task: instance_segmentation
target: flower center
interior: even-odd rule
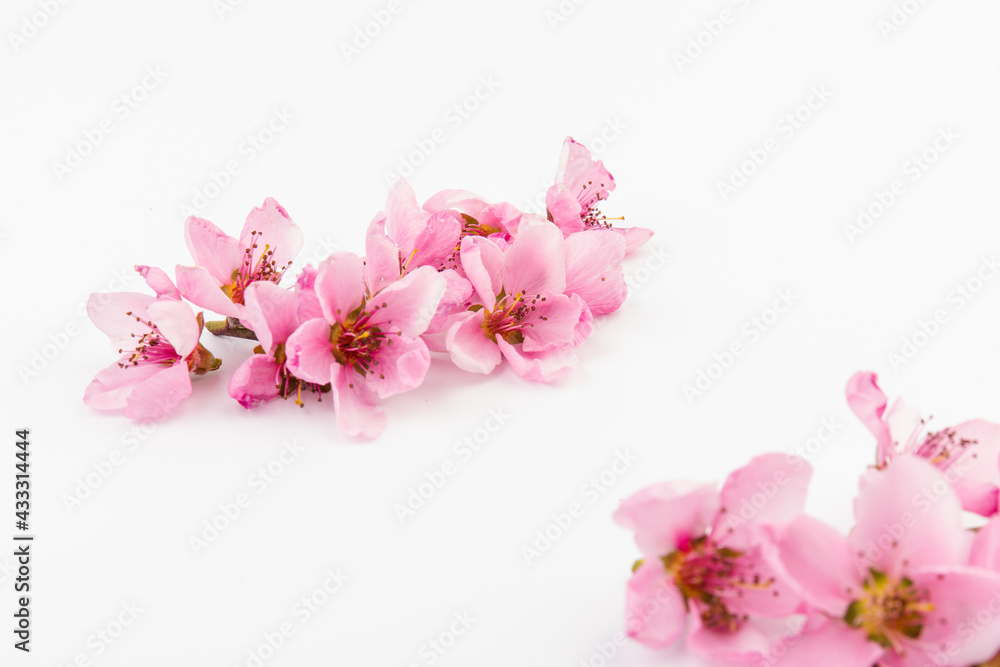
[[[937,432],[928,433],[924,441],[916,450],[916,455],[927,459],[932,463],[942,469],[948,468],[967,447],[978,443],[974,439],[959,437],[953,429],[947,428]],[[975,459],[976,455],[974,451],[971,456]]]
[[[498,298],[493,310],[484,309],[484,320],[481,326],[487,338],[495,342],[497,334],[501,336],[509,343],[516,344],[523,342],[523,328],[528,327],[534,327],[533,323],[523,321],[536,309],[536,305],[539,301],[544,302],[548,299],[540,295],[535,295],[527,302],[525,295],[519,292],[512,297],[502,292]],[[546,320],[545,316],[538,319]]]
[[[164,339],[155,324],[151,321],[143,321],[140,317],[133,315],[133,311],[127,311],[126,315],[133,318],[150,330],[138,336],[135,332],[129,335],[136,340],[136,344],[131,354],[118,362],[118,366],[123,369],[142,364],[160,364],[169,366],[179,359],[179,355],[166,339]],[[126,348],[122,348],[117,351],[123,355]]]
[[[905,577],[897,582],[893,582],[883,573],[871,568],[865,581],[863,595],[850,604],[844,619],[850,625],[864,630],[870,640],[899,653],[902,649],[902,640],[919,638],[923,628],[924,615],[934,610],[925,592],[917,589],[912,581]]]
[[[482,224],[474,218],[464,213],[462,214],[463,222],[460,237],[471,236],[476,236],[487,237],[494,233],[498,233],[500,229],[488,225]]]
[[[736,632],[747,619],[745,615],[735,614],[728,609],[727,602],[735,598],[740,598],[749,590],[769,588],[775,579],[762,577],[743,556],[742,552],[714,545],[706,536],[692,541],[686,550],[673,552],[661,560],[690,607],[693,603],[705,627],[729,633]]]
[[[380,328],[370,324],[371,313],[366,312],[364,304],[344,319],[331,327],[330,341],[333,345],[333,355],[337,362],[345,366],[354,368],[361,376],[376,371],[379,364],[378,354],[383,346],[392,347],[393,337],[403,335],[398,331],[384,331]],[[374,306],[373,313],[380,309],[380,306]],[[379,378],[385,378],[380,372]],[[386,307],[384,302],[381,307]]]
[[[265,244],[260,256],[255,259],[258,237],[263,235],[263,232],[251,231],[251,241],[249,247],[245,248],[243,262],[239,268],[235,270],[232,277],[233,283],[225,288],[232,301],[240,304],[244,303],[244,294],[246,289],[251,283],[259,281],[267,281],[278,283],[292,262],[290,259],[284,266],[278,266],[274,258],[274,251],[269,244]]]

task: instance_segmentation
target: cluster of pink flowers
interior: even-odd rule
[[[428,370],[432,352],[446,353],[458,368],[475,373],[490,373],[505,359],[515,373],[533,381],[550,382],[578,363],[576,350],[591,334],[593,317],[615,312],[627,298],[622,259],[652,236],[648,229],[616,227],[599,209],[616,184],[612,176],[580,143],[566,139],[555,182],[547,192],[547,217],[528,215],[508,203],[491,203],[469,192],[445,189],[421,205],[409,184],[401,180],[392,187],[385,207],[367,228],[363,257],[349,252],[334,253],[317,267],[305,266],[290,287],[279,286],[303,244],[302,231],[272,198],[250,213],[238,239],[230,237],[212,223],[192,216],[186,222],[185,235],[195,266],[176,266],[175,281],[160,268],[136,267],[156,296],[134,293],[93,294],[87,304],[91,320],[110,337],[119,361],[97,374],[83,397],[88,405],[101,410],[121,410],[134,419],[162,419],[192,392],[191,376],[216,371],[222,363],[199,343],[201,331],[259,341],[254,354],[233,372],[228,393],[246,409],[280,397],[294,396],[300,406],[303,393],[331,393],[339,428],[349,435],[378,436],[386,426],[379,400],[420,386]],[[206,323],[188,304],[225,316],[226,320]]]
[[[876,465],[862,474],[854,505],[855,525],[847,536],[803,512],[812,469],[804,459],[784,454],[764,454],[731,474],[722,486],[663,483],[649,487],[624,500],[614,516],[618,523],[632,531],[643,558],[636,563],[627,590],[627,633],[652,648],[671,646],[685,631],[688,650],[710,659],[734,664],[827,667],[899,667],[1000,665],[1000,518],[997,501],[1000,484],[1000,426],[978,419],[930,432],[918,412],[897,401],[890,407],[872,372],[861,372],[852,377],[847,388],[848,404],[876,438]]]

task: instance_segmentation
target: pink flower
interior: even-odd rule
[[[199,343],[204,320],[200,313],[196,316],[187,304],[170,298],[158,299],[139,293],[122,292],[91,295],[88,301],[88,314],[95,325],[110,337],[113,348],[121,355],[118,362],[99,372],[86,390],[83,400],[91,407],[100,410],[124,409],[127,416],[137,420],[161,419],[170,413],[192,390],[190,374],[202,375],[219,368],[221,362]]]
[[[899,398],[886,411],[887,399],[877,383],[877,376],[870,372],[859,372],[850,379],[847,388],[847,400],[852,410],[877,439],[876,461],[879,468],[884,468],[903,454],[927,459],[940,469],[959,495],[964,509],[988,517],[997,513],[1000,488],[1000,426],[983,420],[972,420],[934,432],[927,432],[925,422],[917,410],[906,406]]]
[[[289,336],[301,325],[299,307],[302,300],[301,292],[284,289],[270,282],[257,282],[248,286],[245,293],[244,320],[254,332],[260,344],[255,350],[255,354],[238,367],[231,379],[228,388],[229,394],[245,408],[252,409],[260,404],[279,397],[285,398],[295,394],[297,405],[303,406],[301,394],[303,389],[319,394],[329,391],[329,387],[303,381],[295,377],[287,368],[286,344]]]
[[[379,399],[410,390],[420,385],[430,364],[428,347],[419,337],[426,330],[446,289],[446,279],[430,267],[417,268],[373,295],[366,285],[363,260],[352,253],[335,253],[321,265],[314,278],[306,277],[305,282],[313,282],[315,301],[303,300],[299,312],[315,314],[315,305],[319,306],[321,316],[305,320],[289,337],[285,346],[287,370],[297,378],[318,385],[331,384],[338,424],[346,434],[375,437],[385,429],[385,413],[377,407]]]
[[[546,200],[549,218],[567,235],[590,229],[613,229],[626,239],[627,252],[631,252],[645,244],[654,235],[651,230],[636,227],[630,228],[614,227],[611,222],[625,218],[607,218],[600,210],[601,204],[615,188],[615,180],[600,161],[592,158],[589,150],[571,138],[567,138],[564,143],[555,184],[548,189]]]
[[[969,542],[962,527],[961,504],[939,469],[916,457],[901,457],[885,470],[870,470],[862,479],[861,490],[854,504],[856,525],[847,539],[815,519],[802,515],[777,532],[780,560],[810,606],[839,629],[834,634],[806,632],[784,659],[789,666],[814,664],[820,656],[839,655],[838,667],[870,667],[875,661],[887,667],[923,667],[927,665],[972,665],[990,659],[1000,648],[1000,614],[981,615],[1000,595],[1000,574],[969,566]],[[877,654],[865,655],[865,646]]]
[[[505,240],[509,242],[517,233],[524,214],[514,206],[508,202],[491,203],[479,196],[467,191],[450,189],[441,191],[426,201],[423,208],[430,213],[449,213],[459,219],[461,226],[461,236],[477,236],[490,237],[497,241]]]
[[[518,374],[528,379],[546,382],[551,381],[576,364],[577,329],[587,306],[579,296],[563,294],[566,288],[566,250],[561,232],[553,225],[543,221],[523,228],[505,251],[494,241],[485,237],[467,236],[462,240],[461,263],[475,290],[471,309],[455,317],[446,337],[446,346],[454,363],[465,371],[489,374],[505,357]]]
[[[713,485],[659,484],[646,488],[624,501],[614,515],[616,522],[634,532],[636,543],[645,558],[637,564],[627,590],[628,635],[653,648],[663,648],[675,642],[683,632],[689,616],[687,648],[710,659],[752,664],[789,633],[795,635],[801,625],[801,599],[780,567],[775,566],[774,546],[765,536],[764,526],[787,523],[802,511],[812,468],[802,459],[781,454],[766,454],[731,474],[719,492]]]
[[[302,246],[303,240],[301,229],[290,219],[287,213],[275,200],[268,198],[260,208],[253,209],[248,216],[239,239],[231,238],[209,221],[191,216],[186,220],[185,237],[197,267],[176,266],[177,283],[183,297],[199,306],[228,317],[242,318],[245,292],[250,284],[260,281],[278,283]]]

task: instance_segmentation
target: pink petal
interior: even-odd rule
[[[160,268],[141,265],[136,265],[134,268],[146,282],[149,287],[154,290],[158,298],[173,300],[181,300],[181,294],[168,275]]]
[[[830,619],[817,617],[816,623],[808,623],[800,636],[774,645],[770,650],[771,661],[764,653],[765,664],[781,667],[870,667],[878,662],[884,653],[884,649],[876,643],[869,641],[864,632],[850,627],[840,619]]]
[[[265,355],[254,354],[239,366],[229,382],[228,389],[229,395],[240,403],[247,410],[279,397],[278,376],[281,366]]]
[[[116,351],[120,348],[134,348],[135,342],[132,333],[137,337],[148,332],[149,328],[145,323],[150,319],[147,310],[148,306],[155,302],[154,298],[144,294],[129,292],[115,292],[111,293],[92,293],[87,301],[87,313],[92,322],[111,339],[112,348]]]
[[[263,254],[265,247],[273,252],[271,259],[279,270],[285,267],[292,262],[303,246],[303,232],[289,217],[286,210],[271,198],[267,198],[261,207],[256,207],[248,215],[240,235],[240,245],[244,250],[256,242],[257,246],[253,253],[254,262]],[[252,237],[253,230],[257,232],[256,237]]]
[[[150,305],[147,310],[151,319],[162,335],[176,351],[181,359],[186,359],[194,350],[198,343],[201,331],[194,313],[188,304],[178,301],[159,301]]]
[[[482,304],[491,307],[495,304],[497,296],[502,290],[501,275],[504,264],[504,254],[494,241],[481,237],[467,236],[462,239],[460,255],[462,266],[469,280],[478,294]]]
[[[125,413],[129,418],[140,421],[164,419],[192,392],[190,376],[186,363],[181,361],[163,369],[135,387],[126,400],[126,408]]]
[[[431,216],[426,225],[415,240],[414,245],[415,254],[411,261],[411,265],[439,267],[445,265],[450,258],[454,257],[461,238],[461,225],[458,219],[448,212],[441,212]]]
[[[593,331],[593,314],[584,302],[581,312],[580,319],[574,330],[574,336],[573,347],[579,347],[589,338]]]
[[[475,216],[480,224],[486,226],[499,229],[501,234],[516,235],[519,230],[520,223],[524,213],[511,204],[506,202],[499,203],[490,205],[477,216]]]
[[[853,506],[857,524],[850,537],[853,548],[859,554],[859,561],[897,578],[905,575],[906,571],[927,566],[942,566],[963,564],[967,556],[967,545],[963,534],[961,507],[956,495],[941,473],[924,459],[901,455],[885,470],[868,472],[862,479],[862,488]]]
[[[409,272],[401,279],[382,290],[369,301],[365,311],[372,313],[369,322],[372,326],[390,327],[399,330],[406,336],[414,338],[425,332],[435,314],[447,287],[447,279],[434,269],[426,266]]]
[[[286,367],[293,376],[306,381],[322,385],[330,382],[335,367],[339,367],[333,356],[333,347],[330,340],[331,326],[325,319],[318,318],[304,322],[289,337],[286,344]]]
[[[302,322],[312,319],[324,317],[323,311],[315,291],[315,280],[319,270],[311,265],[306,265],[300,273],[293,288],[299,298],[297,319]]]
[[[585,305],[579,297],[575,296],[546,294],[546,296],[532,297],[525,300],[532,308],[522,320],[524,337],[522,349],[525,353],[543,352],[554,348],[574,346],[575,338]]]
[[[594,160],[589,150],[568,136],[564,143],[557,172],[556,183],[575,195],[584,207],[597,200],[599,195],[604,200],[615,188],[615,180],[600,160]]]
[[[497,344],[513,370],[519,375],[529,380],[546,383],[554,381],[576,366],[578,362],[578,358],[574,350],[569,347],[553,348],[538,352],[523,351],[520,345],[512,345],[497,335]]]
[[[186,267],[178,265],[175,269],[175,274],[179,290],[185,299],[198,306],[227,317],[240,317],[243,312],[222,289],[218,281],[204,267]]]
[[[452,269],[447,269],[439,273],[446,279],[446,289],[436,312],[425,334],[430,333],[445,333],[449,327],[453,316],[467,309],[473,290],[471,283]],[[436,351],[446,351],[442,348]]]
[[[420,208],[413,189],[405,179],[399,179],[393,184],[388,195],[385,210],[385,233],[407,256],[414,249],[417,237],[427,224],[428,214]]]
[[[802,513],[812,473],[812,467],[801,458],[783,454],[772,453],[756,457],[747,465],[730,474],[723,486],[720,495],[722,511],[716,521],[712,531],[717,543],[739,550],[756,543],[759,539],[756,527],[761,524],[781,525],[789,522]]]
[[[660,560],[655,558],[646,561],[637,569],[628,582],[626,600],[626,627],[628,636],[652,648],[665,648],[674,643],[682,633],[686,624],[687,612],[683,598],[668,576]]]
[[[258,281],[247,286],[244,297],[245,302],[244,321],[254,332],[262,347],[269,355],[273,355],[278,344],[285,343],[298,326],[299,322],[298,316],[299,298],[294,291],[282,288],[272,282]]]
[[[970,554],[969,565],[1000,573],[1000,516],[994,516],[988,523],[975,533]]]
[[[367,375],[367,384],[369,388],[375,390],[380,398],[384,398],[414,389],[422,383],[430,364],[430,355],[426,344],[420,339],[408,339],[404,337],[392,337],[378,352],[377,363]]]
[[[627,293],[622,266],[626,248],[624,238],[610,230],[594,230],[570,235],[565,241],[566,261],[566,293],[579,295],[587,304],[594,315],[604,315],[615,311],[624,303]]]
[[[648,229],[639,227],[621,228],[615,227],[613,231],[623,236],[626,242],[626,255],[630,254],[647,243],[653,237],[654,232]]]
[[[365,282],[370,293],[375,294],[400,278],[400,254],[399,249],[393,241],[387,237],[382,229],[385,220],[376,218],[368,229],[366,238],[365,259]]]
[[[575,195],[558,185],[554,185],[549,188],[546,197],[546,206],[548,214],[553,223],[567,236],[587,230],[583,221],[582,216],[584,212],[583,208]]]
[[[951,454],[948,460],[940,465],[958,493],[964,509],[988,517],[997,513],[998,488],[1000,484],[1000,426],[983,420],[972,420],[944,430],[951,444]]]
[[[814,518],[802,515],[796,518],[785,528],[777,530],[777,544],[780,561],[784,569],[795,582],[802,595],[814,607],[836,617],[843,617],[852,595],[856,595],[867,572],[867,563],[857,567],[848,540],[832,528]]]
[[[794,641],[798,634],[802,621],[801,617],[791,617],[783,620],[759,618],[751,618],[742,622],[736,632],[722,631],[706,627],[698,614],[692,614],[686,642],[687,647],[691,652],[708,660],[740,665],[763,665],[763,657],[782,644]]]
[[[726,605],[728,610],[734,614],[780,619],[793,615],[800,611],[803,603],[803,597],[797,585],[788,574],[779,560],[777,544],[768,539],[761,539],[758,543],[747,548],[737,560],[738,565],[747,580],[757,580],[768,583],[758,586],[747,586],[740,590],[739,595],[727,600]]]
[[[559,294],[565,291],[566,283],[566,259],[563,235],[556,226],[549,224],[532,226],[521,230],[509,249],[505,253],[505,262],[501,272],[503,286],[509,295],[518,293],[533,295],[547,293]]]
[[[847,385],[847,401],[851,409],[860,420],[876,438],[877,446],[877,462],[879,466],[884,466],[890,455],[889,451],[893,445],[888,426],[882,419],[887,405],[887,399],[877,383],[877,375],[871,372],[861,371],[851,377]]]
[[[687,546],[692,540],[704,535],[719,510],[719,496],[713,485],[701,485],[662,483],[644,488],[623,501],[613,515],[614,522],[634,532],[635,542],[644,556],[648,558],[657,558],[668,555]]]
[[[447,334],[445,344],[455,365],[468,372],[490,374],[501,361],[502,357],[498,346],[486,336],[482,327],[484,320],[483,312],[470,312],[461,315],[452,325]]]
[[[376,437],[384,431],[387,419],[385,413],[378,406],[378,398],[377,393],[367,387],[363,377],[355,371],[338,364],[333,368],[332,391],[338,426],[342,432],[350,436]]]
[[[191,216],[185,221],[185,240],[196,265],[206,269],[219,285],[232,283],[232,275],[240,266],[243,260],[243,253],[237,240],[227,235],[211,222]]]
[[[332,255],[320,265],[315,281],[315,291],[326,319],[330,323],[343,322],[349,314],[360,306],[365,295],[365,287],[363,281],[364,268],[361,258],[351,252],[339,252]]]
[[[468,191],[455,189],[448,189],[437,193],[425,202],[423,209],[430,213],[434,213],[451,210],[468,215],[478,220],[482,212],[490,205],[479,196]]]
[[[88,386],[84,395],[84,402],[93,409],[102,410],[111,410],[124,409],[127,404],[127,400],[134,387],[164,369],[164,366],[156,364],[142,364],[135,366],[129,364],[124,368],[118,365],[131,355],[126,353],[121,360],[98,372],[93,380]]]
[[[916,588],[927,592],[934,609],[924,617],[923,631],[918,639],[906,641],[907,660],[901,662],[909,667],[918,667],[926,664],[975,665],[988,661],[1000,650],[1000,575],[972,568],[958,567],[938,567],[915,573],[911,578]],[[945,657],[947,662],[937,662]]]

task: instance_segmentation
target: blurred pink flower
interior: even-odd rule
[[[971,420],[933,432],[927,432],[925,421],[918,410],[906,406],[899,398],[886,410],[887,398],[878,385],[876,374],[869,372],[858,372],[850,379],[847,386],[847,400],[852,410],[877,439],[876,464],[880,469],[889,466],[897,458],[904,455],[919,457],[928,460],[941,470],[959,495],[964,509],[988,517],[997,513],[1000,488],[1000,426],[983,420]]]
[[[642,490],[624,501],[613,516],[617,523],[631,530],[644,559],[638,563],[627,589],[628,635],[649,646],[662,649],[676,641],[688,625],[687,648],[709,659],[752,664],[784,637],[796,634],[802,622],[802,600],[779,566],[775,566],[774,545],[766,537],[764,526],[789,523],[802,511],[812,470],[804,460],[782,454],[765,454],[730,475],[719,492],[714,485],[657,484]]]

